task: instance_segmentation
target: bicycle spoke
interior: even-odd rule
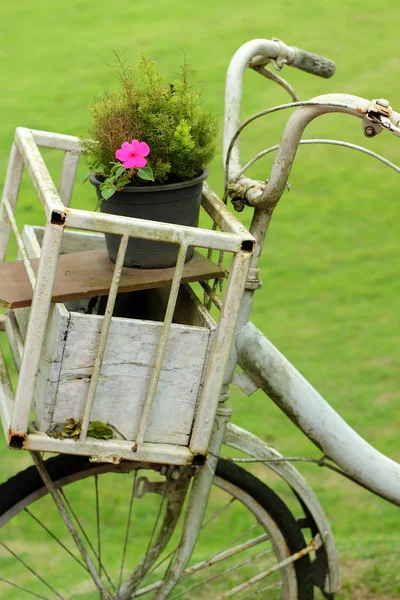
[[[287,558],[289,559],[285,559],[279,563],[278,563],[269,569],[260,573],[244,582],[231,589],[223,594],[218,596],[216,600],[224,600],[233,596],[251,586],[257,583],[268,576],[275,572],[285,565],[292,561],[292,557]],[[293,555],[294,557],[297,555]]]
[[[201,530],[205,528],[231,506],[236,500],[236,498],[232,498],[221,508],[206,522],[201,526]]]
[[[40,595],[14,583],[1,577],[0,576],[0,581],[9,585],[17,589],[21,590],[42,600],[50,600],[50,599],[44,596]]]
[[[259,554],[251,557],[218,573],[199,583],[179,593],[174,596],[172,596],[170,600],[180,597],[200,587],[204,586],[213,581],[223,576],[236,570],[241,567],[246,565],[261,557],[272,553],[272,550],[267,550]]]
[[[209,559],[200,562],[188,568],[183,572],[182,577],[187,577],[203,569],[216,564],[243,551],[255,546],[269,539],[268,535],[263,534],[236,547],[229,550],[219,552]],[[137,591],[133,598],[139,597],[148,593],[161,586],[162,581],[158,581]],[[262,554],[272,553],[272,549],[264,552]],[[189,590],[185,590],[186,593]]]
[[[207,560],[211,560],[225,551],[238,541],[257,527],[259,523],[255,523],[251,526],[236,538],[232,540],[220,550],[217,555]],[[206,527],[224,512],[237,499],[232,498],[220,509],[205,523],[202,525],[201,530]],[[171,565],[175,554],[178,548],[177,546],[148,573],[150,574],[153,572],[170,558],[170,564],[168,567],[167,572]],[[154,589],[154,584],[152,584],[149,588]],[[138,594],[132,598],[137,597],[141,594]],[[189,568],[194,570],[194,567]],[[185,577],[186,572],[185,570],[184,575]],[[158,587],[161,584],[157,584]]]
[[[163,564],[169,559],[172,561],[175,554],[178,548],[178,546],[176,546],[171,552],[158,563],[149,571],[148,576],[152,574],[155,571]],[[168,566],[168,568],[167,571],[169,568]]]
[[[201,569],[218,563],[226,559],[236,555],[240,552],[244,551],[253,547],[269,539],[267,535],[263,534],[238,546],[229,550],[224,551],[220,551],[214,555],[214,556],[188,568],[184,572],[185,576],[189,575]],[[263,551],[270,553],[271,549],[267,551]]]
[[[219,596],[218,596],[216,600],[225,600],[235,595],[239,592],[260,581],[271,574],[288,565],[293,563],[300,558],[320,548],[322,544],[320,534],[317,534],[306,547],[282,560],[267,570],[260,573],[239,585]]]
[[[101,546],[100,523],[100,515],[99,498],[98,481],[98,477],[99,476],[95,475],[94,480],[96,500],[96,518],[97,540],[98,550],[99,572],[100,577],[101,575],[102,568],[101,561]]]
[[[95,557],[99,562],[100,566],[106,577],[109,583],[115,592],[117,591],[115,586],[108,574],[108,573],[104,566],[100,561],[99,557],[83,527],[65,493],[64,489],[60,487],[59,492],[63,498],[70,511],[76,522],[80,530],[91,550]]]
[[[124,567],[126,554],[130,529],[132,510],[137,477],[137,470],[135,470],[134,474],[132,487],[130,500],[127,520],[122,558],[121,563],[119,580],[118,585],[118,589],[120,589],[122,581]]]
[[[282,582],[278,582],[264,587],[242,598],[242,600],[247,600],[256,596],[259,595],[264,592],[278,587],[282,587]]]
[[[183,470],[178,480],[167,481],[167,484],[163,488],[163,495],[162,500],[159,504],[157,513],[147,549],[142,559],[123,584],[119,591],[120,597],[124,600],[131,598],[138,586],[145,578],[150,570],[159,558],[164,550],[167,546],[176,527],[181,512],[188,488],[190,484],[191,474],[190,470]],[[166,502],[166,506],[161,524],[159,525],[163,507]]]
[[[28,570],[47,587],[51,591],[61,600],[64,600],[62,596],[42,577],[20,557],[12,550],[5,544],[1,542],[0,545],[6,549],[10,554]]]
[[[63,542],[57,538],[57,536],[50,531],[29,509],[25,508],[24,511],[31,517],[50,535],[68,554],[82,567],[88,572],[88,570],[85,564],[68,549]]]
[[[147,556],[149,552],[152,545],[153,540],[161,515],[164,504],[165,502],[167,489],[163,493],[162,499],[160,503],[155,522],[153,526],[149,542],[147,548],[145,557],[146,556]],[[168,488],[168,482],[167,484],[167,488]]]
[[[209,519],[209,520],[202,524],[200,531],[204,529],[212,522],[217,518],[233,504],[236,500],[236,498],[232,498]],[[171,562],[179,546],[176,546],[172,551],[151,569],[148,574],[149,575],[159,568],[163,564],[171,557]],[[169,566],[167,570],[168,572]]]
[[[257,523],[255,523],[251,526],[236,538],[223,547],[220,551],[221,554],[223,552],[230,547],[235,543],[241,539],[250,532],[257,528],[259,524]]]

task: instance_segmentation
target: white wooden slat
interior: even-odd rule
[[[107,348],[102,367],[92,418],[111,423],[128,439],[134,440],[157,352],[162,323],[130,319],[114,318],[111,325]],[[187,444],[196,406],[210,334],[210,330],[173,324],[152,412],[146,441],[161,441],[180,444]],[[82,416],[101,328],[102,316],[72,314],[65,343],[54,412],[52,422],[47,425],[51,428],[71,417],[76,419]]]

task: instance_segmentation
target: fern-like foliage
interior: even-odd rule
[[[150,148],[147,164],[153,169],[155,183],[169,183],[190,179],[196,176],[200,168],[208,165],[215,154],[215,142],[217,131],[217,122],[210,112],[200,106],[200,94],[194,90],[191,81],[194,74],[184,63],[179,77],[167,84],[154,62],[142,56],[135,71],[118,58],[117,68],[113,69],[121,87],[118,92],[101,95],[90,107],[92,123],[87,136],[82,139],[81,143],[86,153],[91,171],[107,176],[116,160],[115,153],[123,143],[135,139],[146,142]],[[133,184],[138,183],[134,176]]]

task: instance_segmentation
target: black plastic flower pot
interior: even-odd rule
[[[203,184],[208,174],[207,169],[201,169],[201,173],[194,179],[168,185],[146,186],[128,186],[107,200],[102,199],[99,187],[102,182],[94,175],[90,176],[90,181],[96,188],[97,196],[101,201],[100,210],[104,213],[138,218],[180,225],[197,227],[198,223]],[[123,266],[145,268],[163,268],[175,266],[179,249],[176,244],[136,238],[130,238]],[[116,261],[121,236],[106,233],[105,237],[109,257],[112,262]],[[189,248],[186,259],[189,260],[193,255],[193,248]]]

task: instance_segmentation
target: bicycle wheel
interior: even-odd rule
[[[90,463],[87,458],[59,455],[44,462],[49,475],[61,493],[83,542],[111,598],[153,598],[171,562],[180,537],[182,514],[173,524],[173,531],[161,545],[159,535],[171,521],[171,509],[178,493],[177,471],[168,474],[165,467],[127,462],[118,465]],[[277,495],[252,475],[233,464],[220,461],[200,534],[188,568],[168,598],[189,598],[199,600],[218,600],[235,589],[234,598],[239,600],[256,597],[272,600],[311,600],[313,596],[309,555],[286,566],[276,567],[285,559],[305,546],[304,539],[295,519]],[[35,467],[31,467],[0,485],[0,597],[5,600],[32,598],[72,600],[94,600],[102,597],[95,585],[55,505]]]

